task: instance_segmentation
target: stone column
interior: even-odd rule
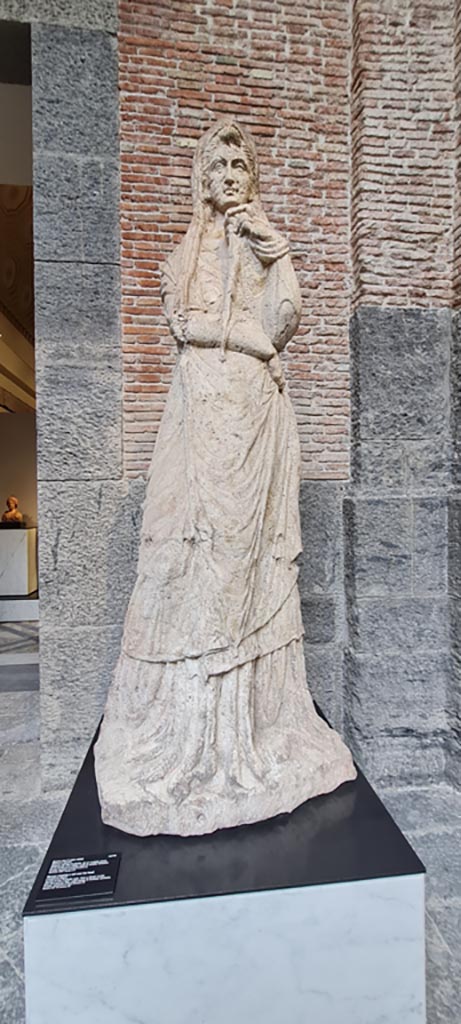
[[[119,646],[121,621],[131,584],[136,553],[133,525],[135,516],[122,475],[119,247],[119,189],[117,43],[110,31],[36,24],[32,26],[34,166],[34,236],[35,254],[40,570],[40,655],[41,743],[43,778],[45,786],[63,785],[74,773],[97,724]]]
[[[47,787],[65,785],[72,779],[98,721],[117,651],[124,611],[134,572],[139,501],[131,499],[122,477],[119,249],[119,188],[117,3],[112,0],[82,0],[68,5],[49,0],[0,0],[0,18],[32,22],[34,226],[40,565],[40,684],[43,785]]]
[[[454,0],[454,20],[455,34],[454,57],[454,102],[457,127],[455,146],[454,214],[453,249],[453,320],[451,374],[451,417],[453,441],[453,487],[448,506],[449,541],[448,558],[448,569],[450,604],[450,626],[452,653],[452,670],[448,704],[450,732],[447,748],[446,766],[448,779],[457,786],[461,786],[461,132],[459,127],[461,111],[461,0]]]
[[[346,576],[349,640],[345,678],[347,732],[357,755],[375,778],[404,781],[434,781],[443,777],[444,745],[447,733],[446,704],[450,673],[447,589],[447,505],[451,468],[449,376],[451,321],[450,310],[381,309],[364,306],[355,312],[351,326],[353,377],[353,472],[350,496],[345,502]]]
[[[377,0],[354,0],[352,73],[352,237],[354,313],[351,321],[352,397],[352,483],[345,507],[347,615],[349,640],[345,676],[345,717],[350,742],[360,761],[376,780],[433,782],[443,777],[448,729],[447,703],[450,686],[451,653],[448,623],[448,501],[451,484],[450,390],[453,149],[452,5],[392,0],[384,6]]]

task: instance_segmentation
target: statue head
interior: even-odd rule
[[[255,144],[250,134],[233,119],[223,117],[199,139],[194,158],[192,177],[192,185],[194,209],[203,204],[222,213],[233,206],[250,202],[257,197],[259,188],[258,173],[258,164]]]
[[[249,132],[238,124],[233,118],[226,117],[219,120],[199,139],[194,156],[192,173],[193,216],[184,241],[184,265],[186,269],[183,280],[181,305],[183,310],[187,309],[191,282],[194,275],[204,230],[216,211],[223,213],[234,206],[259,200],[259,171],[255,144]]]
[[[2,523],[22,523],[24,518],[18,507],[18,500],[14,495],[9,495],[6,500],[7,511],[2,514]]]

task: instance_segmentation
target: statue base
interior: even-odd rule
[[[141,1024],[159,1020],[174,1024],[286,1024],[376,1024],[385,1019],[388,1024],[424,1024],[424,868],[363,775],[333,793],[310,800],[289,815],[200,837],[134,837],[102,823],[94,776],[93,753],[90,748],[25,908],[25,967],[27,1024],[127,1024],[134,1019]]]
[[[26,597],[37,590],[37,527],[31,527],[27,528],[21,524],[3,524],[3,528],[0,534],[0,597],[22,596]]]

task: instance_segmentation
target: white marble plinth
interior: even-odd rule
[[[37,531],[35,527],[24,529],[0,529],[0,597],[25,596],[37,590]]]
[[[424,875],[407,875],[371,880],[151,903],[139,905],[31,916],[25,918],[26,1024],[189,1024],[325,1024],[423,1024],[425,1017],[424,961]]]
[[[22,599],[18,599],[0,598],[0,622],[10,623],[14,622],[35,621],[39,621],[39,598],[27,597]]]

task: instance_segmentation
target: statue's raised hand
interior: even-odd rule
[[[257,257],[264,265],[268,265],[288,253],[289,247],[283,236],[272,228],[267,219],[253,203],[234,206],[225,213],[225,223],[226,233],[232,232],[239,236],[247,238],[251,248]]]

